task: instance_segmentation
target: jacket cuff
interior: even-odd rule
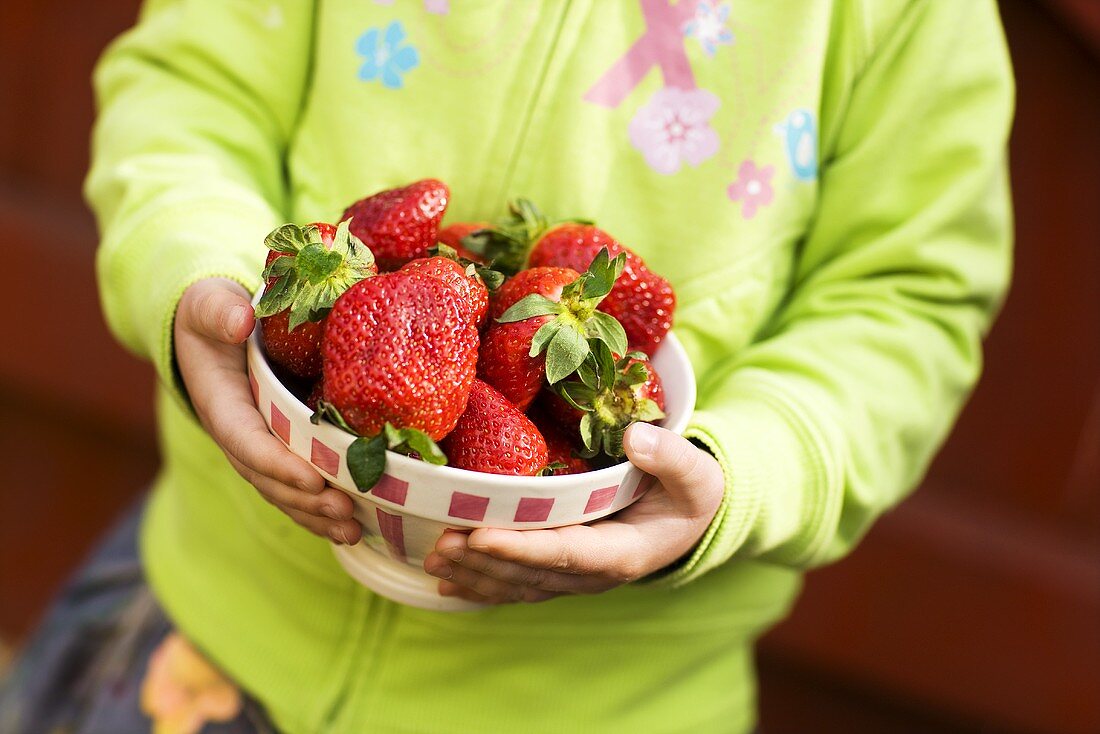
[[[678,588],[733,558],[757,558],[787,565],[805,566],[819,553],[838,517],[841,496],[832,480],[839,474],[821,431],[805,410],[771,385],[753,380],[726,391],[722,401],[696,411],[684,435],[706,447],[719,461],[725,480],[724,494],[716,514],[695,548],[675,565],[644,581],[648,584]]]

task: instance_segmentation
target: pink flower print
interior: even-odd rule
[[[774,166],[769,165],[759,168],[750,160],[745,160],[740,166],[737,180],[728,186],[727,193],[731,201],[740,201],[742,216],[746,219],[753,219],[759,207],[767,206],[772,202],[774,193],[771,181],[774,171]]]
[[[647,104],[638,109],[629,125],[629,136],[632,143],[643,154],[648,165],[659,174],[670,175],[676,173],[684,161],[693,166],[697,166],[717,152],[720,144],[719,137],[708,123],[720,105],[719,98],[704,89],[683,89],[675,87],[664,87],[656,92]]]
[[[729,5],[724,3],[719,5],[713,0],[700,0],[696,6],[693,18],[684,24],[683,29],[684,36],[693,37],[700,43],[705,53],[709,56],[714,56],[719,45],[730,45],[733,41],[733,34],[726,26],[730,11]]]
[[[448,15],[450,8],[450,4],[449,0],[424,0],[424,7],[427,12],[439,15]]]

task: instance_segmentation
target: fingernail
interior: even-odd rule
[[[453,569],[449,563],[433,563],[426,568],[427,573],[438,578],[446,580],[451,578],[453,575]]]
[[[460,547],[450,547],[439,551],[439,554],[453,561],[460,562],[464,556],[464,550]]]
[[[655,452],[658,440],[658,429],[650,424],[644,423],[635,423],[630,430],[630,446],[634,453],[649,457]]]
[[[227,337],[231,339],[236,339],[239,332],[244,323],[246,315],[245,312],[245,306],[241,305],[237,305],[230,310],[226,318],[225,327]]]
[[[337,526],[330,528],[328,532],[329,536],[335,543],[343,545],[348,545],[346,534],[344,532],[342,527]]]
[[[332,519],[338,520],[343,518],[338,515],[337,510],[333,506],[325,504],[321,506],[321,512],[326,516]]]

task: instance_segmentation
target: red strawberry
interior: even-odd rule
[[[622,266],[622,258],[610,261],[605,252],[600,255],[586,272],[562,288],[546,287],[552,298],[533,291],[523,295],[525,289],[537,290],[547,285],[542,273],[520,282],[520,289],[507,295],[511,298],[522,297],[506,310],[486,331],[479,357],[479,377],[500,391],[520,409],[525,409],[538,394],[544,378],[551,384],[560,381],[576,370],[590,353],[590,340],[606,341],[613,352],[626,352],[626,339],[621,327],[613,318],[596,310],[596,306],[611,288]],[[552,277],[561,278],[560,271]]]
[[[489,306],[489,292],[481,277],[470,267],[465,267],[455,260],[442,256],[416,259],[402,266],[399,271],[416,271],[436,278],[456,289],[460,294],[465,305],[464,312],[479,330],[484,324]]]
[[[600,452],[616,458],[623,455],[622,438],[627,428],[634,422],[652,422],[664,417],[665,396],[659,375],[651,363],[631,355],[614,362],[606,349],[598,348],[592,361],[601,366],[578,372],[579,380],[559,383],[542,403],[548,412],[569,435],[579,436],[584,446],[581,455],[589,458]]]
[[[546,441],[532,422],[497,391],[480,380],[475,380],[469,394],[468,404],[457,425],[441,443],[450,465],[458,468],[495,474],[522,476],[531,476],[538,473],[548,465],[548,454]]]
[[[485,264],[485,259],[464,246],[461,240],[474,232],[490,227],[488,222],[460,222],[451,224],[440,229],[437,236],[437,241],[452,248],[457,252],[458,256],[474,262]]]
[[[466,405],[469,390],[475,376],[478,341],[477,330],[463,311],[464,305],[458,292],[438,279],[416,272],[395,272],[360,281],[339,297],[326,322],[323,355],[324,401],[334,407],[349,427],[361,436],[378,436],[388,423],[397,429],[415,429],[438,441],[453,429]]]
[[[528,415],[546,441],[549,465],[557,464],[562,465],[553,469],[553,475],[578,474],[591,471],[592,467],[587,459],[574,455],[579,447],[579,439],[575,431],[571,437],[551,418],[543,411],[536,407]]]
[[[612,291],[599,306],[600,310],[617,318],[626,332],[631,347],[652,355],[670,328],[675,307],[675,295],[668,281],[649,270],[642,259],[604,231],[590,224],[572,222],[553,224],[529,200],[519,199],[510,205],[511,219],[468,238],[476,247],[494,262],[494,267],[508,273],[514,273],[525,267],[555,266],[584,271],[603,248],[613,257],[624,253],[626,260],[623,273]]]
[[[265,294],[256,308],[268,357],[296,377],[312,379],[321,373],[321,345],[324,315],[340,293],[353,282],[378,272],[369,251],[343,227],[343,234],[337,244],[338,229],[329,223],[315,223],[302,228],[286,224],[269,235],[267,243],[271,248],[266,259],[266,281]],[[308,290],[307,297],[292,313],[291,305],[300,290]],[[272,267],[276,260],[281,260],[278,266]],[[311,277],[318,283],[308,282]]]
[[[529,260],[530,267],[547,266],[570,267],[574,269],[586,268],[602,249],[607,248],[612,257],[623,252],[626,256],[624,270],[612,290],[599,306],[600,310],[613,316],[620,322],[626,332],[631,349],[653,354],[671,327],[676,295],[667,280],[648,269],[642,259],[599,228],[589,225],[568,224],[553,228],[540,239],[531,252]]]
[[[304,401],[305,405],[313,411],[317,411],[321,400],[323,400],[323,395],[324,383],[323,379],[318,379],[313,385],[310,390]]]
[[[541,354],[530,358],[529,353],[534,335],[550,320],[552,316],[539,316],[522,321],[492,324],[482,337],[477,370],[480,378],[498,390],[520,410],[525,410],[538,394],[543,385],[545,373],[545,356]]]
[[[436,244],[439,225],[449,203],[450,193],[445,183],[434,179],[425,179],[401,188],[385,190],[355,202],[342,214],[342,219],[352,218],[351,231],[370,248],[383,271],[394,271],[410,260],[424,256],[428,248]]]
[[[521,271],[507,281],[494,292],[490,304],[490,316],[494,321],[502,316],[504,312],[524,297],[533,293],[541,295],[553,301],[560,301],[562,291],[564,287],[578,278],[580,273],[570,268],[540,267]]]

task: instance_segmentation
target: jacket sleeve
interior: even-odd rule
[[[101,235],[97,267],[101,296],[109,327],[129,349],[152,360],[162,381],[178,388],[172,360],[172,320],[182,291],[199,279],[216,276],[232,278],[251,290],[259,284],[265,234],[285,219],[287,193],[283,158],[307,85],[312,38],[312,3],[289,0],[147,0],[137,26],[117,40],[100,59],[94,78],[99,114],[93,136],[92,165],[84,191],[98,219]]]
[[[850,550],[875,519],[917,484],[980,374],[982,336],[1005,294],[1011,265],[1011,219],[1004,152],[1014,96],[1010,66],[994,2],[911,2],[882,38],[853,83],[822,170],[818,208],[803,243],[786,301],[751,345],[701,377],[697,412],[687,434],[717,455],[727,480],[719,511],[693,554],[654,582],[678,586],[735,557],[802,567],[829,562]]]

